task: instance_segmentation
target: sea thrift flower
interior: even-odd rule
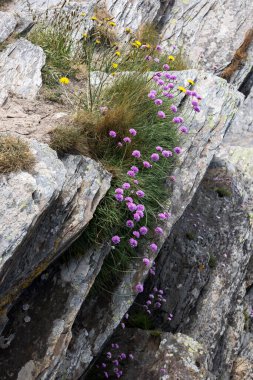
[[[157,95],[157,91],[155,90],[151,90],[150,93],[154,93],[152,94]]]
[[[133,201],[132,197],[126,197],[125,200],[127,202],[133,203]]]
[[[136,212],[133,216],[135,221],[139,222],[141,218],[139,213]]]
[[[154,58],[154,60],[157,64],[158,63],[161,61],[157,58]]]
[[[108,380],[109,376],[107,372],[106,372],[104,372],[105,379],[106,377]]]
[[[135,357],[131,354],[129,354],[129,357],[132,361],[134,358]]]
[[[181,126],[179,129],[180,132],[186,134],[189,132],[188,128],[184,126]]]
[[[158,216],[161,220],[166,220],[167,218],[165,214],[166,213],[159,213]]]
[[[150,168],[153,166],[147,161],[143,161],[143,164],[144,168]]]
[[[140,172],[139,171],[138,167],[134,166],[132,166],[131,169],[133,171],[136,173]]]
[[[117,135],[115,131],[111,130],[109,133],[109,136],[113,138],[115,138]]]
[[[171,75],[171,80],[176,80],[177,78],[177,76],[175,75]]]
[[[150,92],[148,95],[149,98],[153,100],[157,97],[156,96],[153,92]]]
[[[129,241],[130,246],[133,248],[137,247],[138,245],[138,244],[137,240],[136,240],[132,238],[130,238]]]
[[[125,323],[122,322],[121,325],[122,328],[125,329]]]
[[[126,190],[130,188],[131,185],[128,183],[124,183],[122,186],[122,188]]]
[[[148,258],[144,258],[143,261],[143,262],[145,266],[149,266],[150,264],[150,260]]]
[[[154,252],[156,252],[158,248],[156,244],[155,243],[151,243],[150,246],[151,250]]]
[[[144,212],[139,210],[138,212],[137,210],[137,212],[141,219],[142,218],[144,217]]]
[[[132,152],[132,156],[136,158],[140,158],[141,156],[141,154],[139,150],[135,150]]]
[[[179,117],[175,117],[175,119],[174,117],[172,121],[175,123],[180,123],[180,118]]]
[[[111,352],[107,352],[107,354],[106,355],[109,360],[110,358],[111,360],[112,356]]]
[[[166,116],[164,112],[162,111],[158,111],[157,116],[160,118],[164,118],[162,119],[166,118]]]
[[[197,95],[196,91],[192,91],[191,95],[194,97],[197,97]]]
[[[170,66],[168,64],[164,64],[163,67],[163,69],[167,71],[170,70]]]
[[[190,95],[192,95],[192,91],[188,90],[186,90],[186,95],[192,96]]]
[[[132,203],[128,203],[127,206],[128,208],[131,212],[136,211],[137,207],[136,204]]]
[[[164,231],[163,230],[161,227],[156,227],[155,230],[156,233],[160,235],[162,235]]]
[[[138,211],[142,211],[142,213],[145,209],[145,206],[141,204],[139,204],[138,206],[137,204],[137,209]]]
[[[133,235],[137,238],[140,238],[140,235],[139,231],[133,231]]]
[[[148,232],[148,228],[144,226],[142,226],[142,228],[141,226],[139,230],[141,235],[146,235]]]
[[[157,82],[157,83],[159,86],[163,86],[164,85],[164,81],[161,79],[160,78]]]
[[[115,194],[115,196],[116,200],[121,201],[119,202],[123,201],[124,198],[122,194]]]
[[[134,182],[134,184],[138,185],[139,183],[139,181],[135,179],[133,182]]]
[[[127,172],[127,175],[131,177],[135,177],[135,174],[137,174],[133,171],[131,170]]]
[[[175,176],[171,176],[169,177],[171,181],[175,182],[176,181],[176,177]]]
[[[126,225],[127,227],[132,228],[134,227],[134,222],[131,220],[127,220]]]
[[[120,142],[119,141],[117,145],[120,147],[122,147],[124,145]]]
[[[170,108],[172,112],[176,113],[177,111],[177,107],[174,105],[173,104]]]
[[[148,55],[145,57],[146,62],[147,61],[151,61],[152,59],[152,57]]]
[[[155,162],[159,161],[159,157],[160,159],[159,154],[155,153],[154,153],[151,155],[151,160]]]
[[[106,106],[101,106],[99,109],[101,114],[104,115],[107,113],[108,109],[108,107]]]
[[[174,88],[174,84],[173,83],[169,83],[168,86],[171,90],[172,89]]]
[[[194,100],[193,99],[192,104],[194,107],[198,106],[198,102]]]
[[[135,129],[131,128],[130,130],[129,128],[129,132],[132,136],[136,136],[137,135],[137,131]]]
[[[156,99],[154,102],[155,104],[159,106],[163,104],[163,101],[160,99]]]
[[[125,143],[131,143],[131,139],[128,137],[124,137],[123,140]]]
[[[179,147],[175,147],[174,150],[174,151],[176,154],[180,154],[182,151],[183,150]]]
[[[162,155],[166,158],[171,157],[173,155],[171,151],[167,150],[169,151],[165,150],[162,152]]]
[[[138,190],[137,192],[136,190],[136,194],[139,198],[143,198],[145,195],[145,194],[142,190]]]
[[[115,191],[116,194],[123,194],[123,189],[121,188],[117,188]]]
[[[199,107],[195,107],[193,108],[195,112],[200,112],[201,111]]]
[[[114,244],[119,244],[121,240],[119,236],[116,235],[111,238],[113,239],[111,239]]]
[[[140,283],[138,283],[135,287],[135,291],[138,293],[142,293],[144,289],[143,285]]]
[[[156,48],[157,51],[161,52],[162,50],[162,49],[161,45],[157,45]]]

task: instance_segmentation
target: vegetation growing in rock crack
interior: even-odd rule
[[[35,159],[27,143],[19,138],[12,136],[6,135],[2,135],[4,136],[0,136],[0,173],[6,173],[15,172],[21,170],[27,171],[31,169],[35,163]]]

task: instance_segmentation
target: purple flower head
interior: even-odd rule
[[[161,289],[157,292],[159,292],[159,294],[163,295],[164,293],[162,289]]]
[[[157,82],[157,83],[159,86],[163,86],[164,85],[164,81],[161,79],[160,78]]]
[[[178,117],[174,117],[172,121],[175,123],[180,123],[180,118]]]
[[[192,106],[197,107],[198,106],[198,102],[195,100],[192,101]]]
[[[180,154],[182,151],[183,150],[179,147],[175,147],[174,150],[174,151],[176,154]]]
[[[163,69],[167,71],[170,70],[170,66],[168,64],[164,64],[163,67]]]
[[[171,93],[167,93],[166,97],[170,99],[174,98],[174,95]]]
[[[141,154],[139,150],[135,150],[132,152],[132,156],[136,158],[140,158],[141,156]]]
[[[162,50],[162,49],[161,45],[157,45],[156,48],[157,51],[161,52]]]
[[[121,353],[120,355],[120,359],[123,360],[127,359],[126,358],[126,354],[125,353]]]
[[[121,240],[119,236],[116,235],[111,238],[113,239],[111,239],[114,244],[119,244]]]
[[[161,375],[165,375],[166,373],[166,369],[162,368],[160,370]]]
[[[175,182],[176,181],[176,177],[175,176],[171,176],[169,177],[172,182]]]
[[[163,101],[160,99],[156,99],[154,102],[155,104],[159,106],[163,104]]]
[[[144,168],[150,168],[153,166],[147,161],[143,161],[143,164]]]
[[[109,136],[113,138],[115,138],[117,135],[115,131],[111,130],[109,133]]]
[[[145,266],[149,266],[150,264],[150,260],[147,258],[143,258],[143,262]]]
[[[114,366],[118,366],[119,365],[119,361],[117,360],[113,360],[112,362]]]
[[[179,129],[180,132],[186,134],[188,134],[189,131],[187,127],[185,126],[181,126]]]
[[[138,293],[142,293],[144,289],[143,284],[139,283],[135,286],[135,291]]]
[[[148,55],[145,57],[146,62],[147,61],[151,61],[152,59],[152,57]]]
[[[174,84],[173,83],[169,83],[168,86],[171,90],[172,89],[174,88]]]
[[[191,95],[194,97],[198,97],[196,96],[198,95],[196,91],[192,91]]]
[[[156,150],[160,152],[164,151],[162,150],[164,149],[160,146],[156,146]]]
[[[134,222],[131,220],[127,220],[126,225],[127,227],[132,228],[134,227]]]
[[[110,358],[111,360],[112,356],[111,352],[107,352],[107,354],[106,355],[109,360]]]
[[[132,361],[134,358],[135,357],[131,354],[129,354],[129,357]]]
[[[145,211],[145,206],[141,204],[138,204],[137,206],[137,210],[139,211],[143,211],[141,212]]]
[[[140,210],[136,212],[139,214],[140,218],[143,218],[144,216],[144,212]]]
[[[133,235],[137,238],[140,238],[140,235],[139,231],[133,231]]]
[[[163,119],[167,117],[166,116],[164,112],[162,111],[158,111],[157,115],[158,117]]]
[[[127,175],[131,177],[135,177],[136,173],[134,171],[130,170],[127,172]]]
[[[151,90],[150,93],[154,93],[152,94],[157,95],[157,91],[155,90]]]
[[[124,317],[126,318],[124,319],[128,319],[129,318],[129,314],[127,312]]]
[[[136,240],[132,238],[130,238],[129,241],[130,246],[133,248],[137,247],[138,245],[138,244],[137,240]]]
[[[202,100],[202,97],[199,95],[197,95],[197,99],[200,100]]]
[[[171,214],[166,212],[164,212],[164,214],[167,220],[168,219],[171,217]]]
[[[124,145],[120,142],[117,143],[118,147],[122,147]]]
[[[178,79],[177,78],[177,76],[175,75],[171,75],[171,79],[174,80]]]
[[[154,305],[155,308],[160,308],[161,307],[161,303],[160,302],[156,302]]]
[[[190,90],[186,90],[186,95],[191,96],[192,95],[192,91]]]
[[[125,200],[127,202],[133,203],[133,198],[131,197],[126,197]]]
[[[123,189],[126,190],[130,188],[132,186],[128,183],[124,183],[122,186]]]
[[[122,202],[124,198],[122,194],[115,194],[115,197],[117,201]]]
[[[154,60],[157,64],[158,63],[161,61],[157,58],[154,58]]]
[[[156,82],[159,80],[159,76],[157,75],[158,74],[154,75],[152,79]]]
[[[195,107],[193,108],[195,112],[200,112],[200,110],[201,112],[200,107]]]
[[[102,368],[106,368],[106,364],[104,363],[101,364]]]
[[[127,205],[128,209],[132,212],[136,211],[137,207],[136,204],[132,203],[129,202]]]
[[[131,143],[131,139],[128,137],[124,137],[123,140],[125,143]]]
[[[155,243],[151,243],[150,245],[150,249],[154,252],[156,252],[158,248],[156,244]]]
[[[146,305],[149,306],[153,303],[149,300],[147,302],[146,300]]]
[[[123,194],[123,192],[124,192],[122,188],[117,188],[116,190],[115,188],[115,193],[118,194]]]
[[[139,171],[138,167],[134,166],[132,166],[131,169],[133,171],[136,173],[140,172]]]
[[[108,380],[109,376],[107,372],[106,372],[104,372],[105,379],[106,377]]]
[[[138,190],[137,189],[136,194],[139,198],[143,198],[145,195],[145,194],[142,190]]]
[[[174,105],[173,104],[170,108],[172,112],[176,113],[177,111],[177,107]]]
[[[134,184],[138,185],[139,183],[139,181],[135,179],[133,182],[134,182]]]
[[[137,212],[133,214],[134,220],[138,222],[139,222],[141,218],[138,212]]]
[[[159,291],[158,290],[157,287],[154,287],[153,290],[155,293]]]
[[[150,92],[148,95],[149,98],[153,100],[157,97],[156,96],[153,92]]]
[[[161,220],[166,220],[167,219],[165,213],[159,213],[158,216]]]
[[[160,157],[159,158],[159,154],[155,153],[154,152],[151,156],[151,160],[155,162],[159,161]]]
[[[161,72],[158,72],[154,74],[157,75],[159,77],[163,76],[162,75],[162,73]]]
[[[137,135],[137,131],[135,129],[131,128],[130,130],[129,128],[129,132],[132,136],[136,136]]]
[[[152,299],[154,299],[154,295],[153,294],[149,294],[149,298]]]
[[[141,235],[146,235],[148,232],[148,228],[146,226],[142,226],[142,228],[141,226],[139,230]]]
[[[121,325],[122,329],[125,329],[125,323],[122,322]]]
[[[172,156],[173,155],[171,151],[167,150],[164,150],[162,153],[162,155],[166,158],[168,158]]]
[[[156,227],[155,229],[155,233],[160,234],[158,235],[162,235],[164,231],[163,230],[161,227]]]
[[[171,79],[171,74],[167,73],[164,73],[164,77],[169,80]]]

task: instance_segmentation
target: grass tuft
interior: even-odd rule
[[[6,173],[15,172],[20,170],[29,171],[33,166],[35,161],[34,157],[30,151],[29,147],[26,142],[23,141],[18,138],[11,136],[0,136],[0,173]]]

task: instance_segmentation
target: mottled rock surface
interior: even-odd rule
[[[14,30],[16,26],[17,22],[14,15],[10,13],[0,11],[0,43],[1,43],[7,39]]]
[[[24,39],[20,39],[7,47],[0,55],[0,74],[1,78],[0,89],[0,106],[7,100],[9,92],[10,93],[26,98],[33,99],[37,94],[42,84],[41,70],[45,63],[45,54],[41,48]]]

